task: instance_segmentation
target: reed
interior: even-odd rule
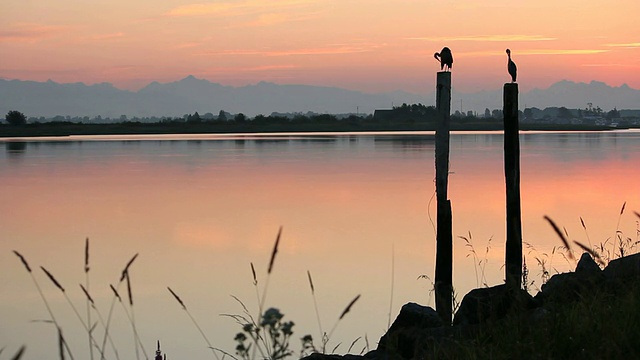
[[[97,347],[97,343],[93,336],[88,324],[86,324],[84,320],[71,300],[68,295],[65,289],[57,280],[52,273],[42,266],[40,266],[41,269],[47,276],[51,281],[62,293],[67,302],[82,325],[89,336],[90,340],[90,347],[91,349],[95,344]]]
[[[84,262],[85,284],[85,288],[82,289],[87,291],[84,292],[88,295],[88,291],[90,288],[90,282],[89,273],[90,269],[89,262],[89,240],[88,236],[85,240]],[[89,326],[93,328],[93,326],[91,326],[92,322],[91,312],[92,306],[88,299],[86,302],[86,321]],[[92,343],[92,337],[90,332],[87,340],[89,340],[90,358],[92,360],[94,359],[94,355]],[[105,358],[102,355],[101,358]]]
[[[135,319],[135,314],[134,307],[133,296],[129,271],[127,271],[125,277],[127,287],[127,291],[129,302],[129,310],[130,316],[128,316],[131,325],[134,337],[134,344],[136,356],[136,359],[139,359],[139,349],[141,349],[146,359],[149,358],[143,345],[138,332]],[[126,307],[125,309],[125,314],[127,314]]]
[[[332,328],[327,337],[327,341],[330,340],[333,334],[341,320],[348,314],[355,303],[360,299],[361,295],[359,294],[353,298],[348,304],[342,312],[334,324]]]
[[[187,314],[207,344],[209,349],[211,349],[212,353],[215,358],[219,360],[219,358],[215,351],[217,350],[211,343],[200,326],[196,320],[192,315],[181,298],[169,287],[166,287],[178,303],[180,304],[182,308]]]
[[[22,357],[26,349],[26,348],[24,345],[20,347],[20,348],[14,355],[11,359],[12,360],[20,360]]]
[[[62,334],[62,330],[52,311],[50,306],[42,290],[33,273],[31,268],[26,260],[24,256],[17,251],[13,250],[14,254],[19,258],[29,274],[37,290],[41,297],[53,324],[54,324],[58,333],[59,338],[59,342],[62,354],[61,357],[64,357],[64,350],[66,350],[72,360],[74,359],[71,350],[68,345]]]
[[[486,278],[485,272],[488,261],[488,255],[491,248],[491,242],[494,237],[490,237],[487,241],[483,257],[481,259],[478,254],[473,244],[473,237],[471,232],[469,231],[467,236],[458,236],[458,238],[463,240],[468,250],[466,257],[472,257],[474,265],[474,269],[476,280],[476,287],[483,286],[488,287],[488,282]]]
[[[79,285],[91,307],[96,313],[98,316],[99,321],[101,325],[106,332],[106,324],[103,317],[101,313],[96,306],[94,301],[89,292],[82,284]],[[116,347],[109,333],[106,333],[108,340],[117,359],[119,360],[119,355]],[[100,352],[102,360],[106,359],[105,358],[105,353],[104,349],[98,348]],[[91,330],[93,333],[94,325]]]
[[[326,343],[325,341],[326,337],[326,333],[323,330],[318,306],[317,301],[315,294],[315,289],[314,285],[310,271],[307,271],[308,279],[312,296],[314,307],[315,312],[320,336],[322,340],[322,351],[324,352],[325,347]],[[312,343],[312,338],[311,340],[311,345]]]
[[[109,335],[109,331],[115,305],[116,301],[119,301],[122,305],[122,300],[118,292],[119,288],[124,280],[130,268],[139,255],[137,252],[127,263],[123,269],[119,280],[115,288],[111,283],[110,287],[114,293],[114,295],[112,298],[109,310],[107,317],[105,328],[105,332],[103,337],[101,349],[105,349],[107,339]]]

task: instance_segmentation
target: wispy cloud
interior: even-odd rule
[[[273,50],[269,49],[243,50],[231,50],[204,52],[198,54],[201,55],[212,55],[235,56],[263,56],[272,57],[293,56],[324,55],[334,55],[349,54],[369,52],[381,47],[385,44],[334,44],[322,47],[306,48],[291,49]]]
[[[88,38],[88,39],[97,41],[110,40],[121,38],[125,36],[125,33],[121,32],[115,32],[117,33],[99,34],[93,35],[89,37]]]
[[[635,42],[633,43],[619,43],[605,44],[605,46],[623,48],[640,48],[640,42]]]
[[[0,42],[13,43],[19,43],[23,42],[30,43],[41,41],[47,38],[51,38],[70,29],[69,27],[63,26],[55,26],[32,23],[24,23],[20,24],[16,24],[12,25],[7,28],[0,28]]]
[[[584,55],[597,54],[609,52],[609,50],[605,49],[536,49],[532,50],[527,50],[519,51],[518,54],[523,55]]]
[[[177,49],[185,49],[194,48],[202,45],[202,43],[200,42],[185,42],[187,43],[182,43],[175,46],[174,48]]]
[[[591,64],[582,64],[579,66],[588,67],[631,67],[633,66],[629,64],[611,63],[595,63]]]
[[[179,6],[171,9],[164,14],[165,16],[176,17],[202,16],[237,15],[244,13],[249,13],[265,11],[273,11],[274,9],[289,8],[295,6],[306,5],[316,3],[320,0],[274,0],[270,1],[260,0],[245,0],[243,1],[237,1],[233,2],[229,1],[215,2],[197,3]]]
[[[317,17],[319,13],[315,12],[316,13],[307,13],[300,15],[294,15],[286,13],[267,13],[258,15],[256,19],[245,23],[239,24],[238,28],[239,27],[255,27],[272,26],[280,24],[293,22],[308,21]]]
[[[607,49],[534,49],[516,50],[512,48],[512,55],[517,56],[540,55],[584,55],[597,54],[609,52],[611,51]],[[470,51],[468,52],[460,52],[461,55],[470,56],[500,56],[504,55],[504,51]]]
[[[301,66],[297,65],[287,64],[285,65],[264,65],[260,66],[250,67],[241,68],[240,70],[250,72],[260,72],[264,71],[283,70],[298,68]]]
[[[410,40],[416,40],[438,42],[449,41],[486,42],[506,42],[529,41],[552,41],[557,40],[557,38],[538,35],[481,35],[477,36],[466,36],[444,37],[417,37],[407,38]]]

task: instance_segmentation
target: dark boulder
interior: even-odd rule
[[[479,324],[500,319],[504,317],[511,312],[522,311],[535,308],[536,305],[534,300],[529,293],[521,289],[511,290],[504,284],[491,287],[475,289],[465,295],[455,316],[453,325],[470,325]]]
[[[601,289],[604,279],[603,272],[588,253],[584,253],[581,257],[577,265],[575,272],[562,273],[553,275],[546,283],[542,285],[541,292],[537,294],[535,298],[545,304],[545,306],[562,303],[577,301],[587,294],[592,293],[596,289]]]
[[[640,280],[640,253],[631,255],[613,260],[611,260],[603,272],[605,277],[608,281],[614,280],[623,282],[631,280],[636,281]]]
[[[594,260],[589,253],[585,252],[582,255],[576,267],[575,272],[576,274],[587,275],[596,275],[601,273],[602,271]]]
[[[399,314],[387,332],[380,340],[377,349],[378,353],[389,354],[394,354],[396,358],[411,359],[416,355],[419,346],[428,335],[428,329],[441,328],[444,324],[442,320],[434,309],[414,303],[406,303],[401,309]]]

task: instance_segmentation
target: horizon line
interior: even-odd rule
[[[125,89],[117,86],[110,82],[106,81],[90,83],[82,81],[72,82],[60,82],[50,79],[43,81],[16,79],[12,79],[0,76],[0,80],[9,81],[44,83],[52,83],[60,85],[71,85],[80,84],[89,87],[99,85],[109,85],[117,90],[137,93],[153,84],[167,85],[184,81],[190,78],[200,81],[205,81],[212,84],[238,89],[254,86],[261,84],[271,84],[279,86],[305,86],[319,88],[327,88],[338,89],[368,94],[387,94],[397,92],[404,92],[411,94],[419,95],[424,93],[417,93],[399,89],[382,92],[368,92],[360,90],[355,90],[343,87],[322,85],[312,85],[301,83],[278,83],[270,81],[262,80],[244,85],[239,86],[227,85],[204,78],[199,78],[191,74],[177,80],[165,82],[161,82],[157,80],[152,80],[146,85],[136,90]],[[636,91],[640,90],[632,87],[625,83],[618,86],[611,85],[604,81],[593,79],[588,82],[576,81],[566,79],[562,79],[554,82],[546,88],[541,88],[535,87],[525,92],[527,93],[536,90],[547,90],[560,83],[567,82],[575,84],[584,84],[588,85],[594,83],[601,83],[613,89],[620,88],[628,88]],[[460,92],[454,91],[460,94],[475,94],[487,91],[493,91],[500,90],[500,87],[493,89],[483,89],[473,92]],[[425,93],[434,93],[435,90]]]

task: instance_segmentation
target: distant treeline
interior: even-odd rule
[[[210,112],[202,116],[197,112],[180,117],[136,118],[128,119],[125,115],[116,120],[100,118],[101,122],[92,121],[87,118],[55,117],[51,119],[39,119],[29,118],[26,124],[0,126],[0,136],[45,136],[123,134],[215,133],[248,132],[332,131],[396,131],[435,130],[438,114],[435,107],[418,104],[403,104],[387,110],[378,110],[373,114],[359,114],[273,113],[268,116],[260,115],[250,118],[241,113],[234,115],[221,110],[216,117]],[[563,108],[548,108],[544,110],[533,108],[526,108],[520,115],[522,129],[551,130],[600,130],[610,128],[615,119],[617,127],[628,127],[638,125],[637,118],[621,119],[618,111],[614,109],[603,117],[599,117],[596,109],[594,115],[587,111],[574,111]],[[454,112],[451,117],[451,130],[501,130],[503,126],[502,121],[502,110],[486,110],[484,114]]]

